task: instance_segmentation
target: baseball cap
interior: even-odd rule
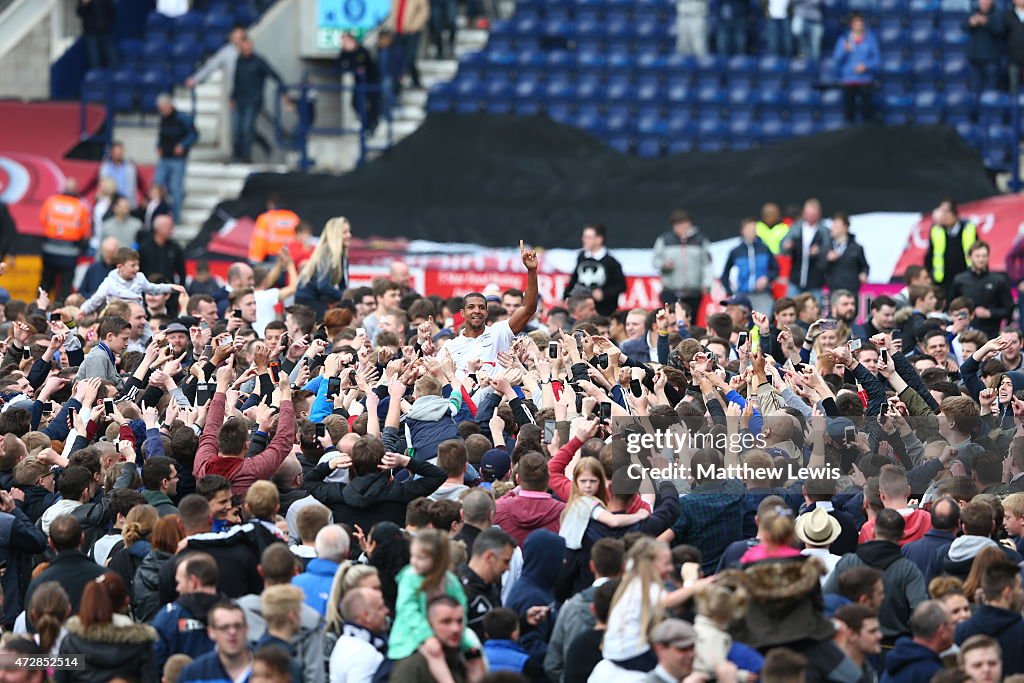
[[[736,294],[725,300],[723,300],[719,303],[724,306],[735,305],[743,306],[749,310],[753,310],[752,304],[748,296],[740,294]]]
[[[494,481],[502,480],[506,477],[511,467],[511,457],[506,451],[499,449],[490,449],[484,453],[481,459],[480,470],[481,474],[487,479]]]
[[[855,427],[854,423],[849,418],[843,417],[838,417],[827,421],[826,433],[834,440],[842,442],[845,438],[846,428]]]
[[[686,648],[695,646],[696,635],[694,627],[688,622],[678,619],[666,619],[655,626],[650,633],[649,639],[653,643],[682,648]]]

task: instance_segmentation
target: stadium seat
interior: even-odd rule
[[[636,146],[636,154],[642,158],[653,158],[661,156],[662,150],[662,139],[658,137],[645,137],[640,138]]]
[[[694,150],[693,138],[685,138],[670,139],[668,147],[668,153],[671,154],[688,153]]]
[[[805,87],[793,88],[789,93],[789,104],[792,109],[805,111],[819,108],[821,98],[819,92],[811,88]]]
[[[730,77],[738,75],[745,75],[751,77],[756,73],[758,64],[755,58],[745,55],[737,55],[729,58],[726,67]]]
[[[83,79],[81,92],[84,100],[90,102],[106,102],[109,90],[111,76],[110,72],[104,69],[92,69],[87,72]]]
[[[914,99],[914,122],[923,125],[937,125],[941,123],[943,119],[943,114],[942,101],[937,91],[923,91],[917,93]]]
[[[133,68],[119,68],[112,75],[110,81],[110,103],[115,111],[124,112],[133,110],[135,106],[136,87],[139,83]]]
[[[131,38],[119,40],[117,46],[120,63],[126,65],[135,65],[141,63],[144,44],[142,40]]]
[[[631,145],[629,136],[625,135],[617,135],[608,139],[609,146],[618,151],[624,154],[629,154]]]
[[[687,105],[695,103],[696,99],[696,95],[687,82],[680,80],[670,80],[666,89],[667,100],[671,103],[677,105]]]
[[[688,112],[682,111],[672,111],[667,120],[667,132],[670,137],[674,139],[679,138],[690,138],[695,135],[697,128],[696,124],[690,116]]]
[[[142,63],[153,66],[165,64],[168,60],[168,54],[166,41],[149,39],[143,46],[141,55]]]
[[[724,95],[721,89],[716,87],[700,87],[697,92],[696,101],[703,107],[708,107],[719,106],[724,103]]]

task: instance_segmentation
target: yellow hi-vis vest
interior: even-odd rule
[[[770,226],[763,221],[759,220],[756,225],[756,234],[775,256],[779,253],[781,244],[791,227],[781,222],[774,226]]]
[[[942,225],[933,225],[931,229],[930,238],[932,245],[932,278],[935,283],[943,283],[945,279],[945,256],[947,244],[947,231]],[[969,249],[977,239],[977,227],[972,223],[966,223],[960,236],[964,253],[965,262],[969,263]]]

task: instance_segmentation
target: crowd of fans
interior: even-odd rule
[[[318,241],[279,226],[286,212],[271,201],[251,261],[231,264],[223,287],[205,271],[181,286],[127,244],[98,259],[95,291],[4,302],[0,335],[0,557],[5,655],[64,657],[45,668],[0,671],[1,680],[114,681],[631,681],[707,683],[850,681],[995,683],[1024,673],[1021,571],[1024,530],[1024,391],[1020,329],[1013,327],[1010,279],[987,272],[987,247],[949,201],[936,210],[927,267],[909,268],[905,292],[875,298],[859,324],[853,292],[833,290],[829,267],[856,249],[841,214],[825,229],[820,204],[810,200],[792,227],[772,208],[742,226],[745,244],[729,262],[744,273],[721,313],[695,316],[701,288],[667,287],[665,307],[618,311],[620,269],[604,245],[605,229],[589,225],[565,307],[547,308],[538,300],[536,252],[519,243],[528,286],[444,298],[414,291],[408,268],[399,260],[371,287],[348,286],[350,226],[342,217],[327,222]],[[706,257],[688,254],[693,220],[679,211],[653,253],[667,279],[694,280]],[[775,278],[776,251],[789,252],[796,297],[750,299]],[[868,270],[848,268],[852,288]]]

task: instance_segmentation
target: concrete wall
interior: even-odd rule
[[[45,20],[36,23],[2,60],[4,68],[0,70],[0,97],[26,99],[45,99],[49,97],[50,74],[51,36],[50,21]]]

